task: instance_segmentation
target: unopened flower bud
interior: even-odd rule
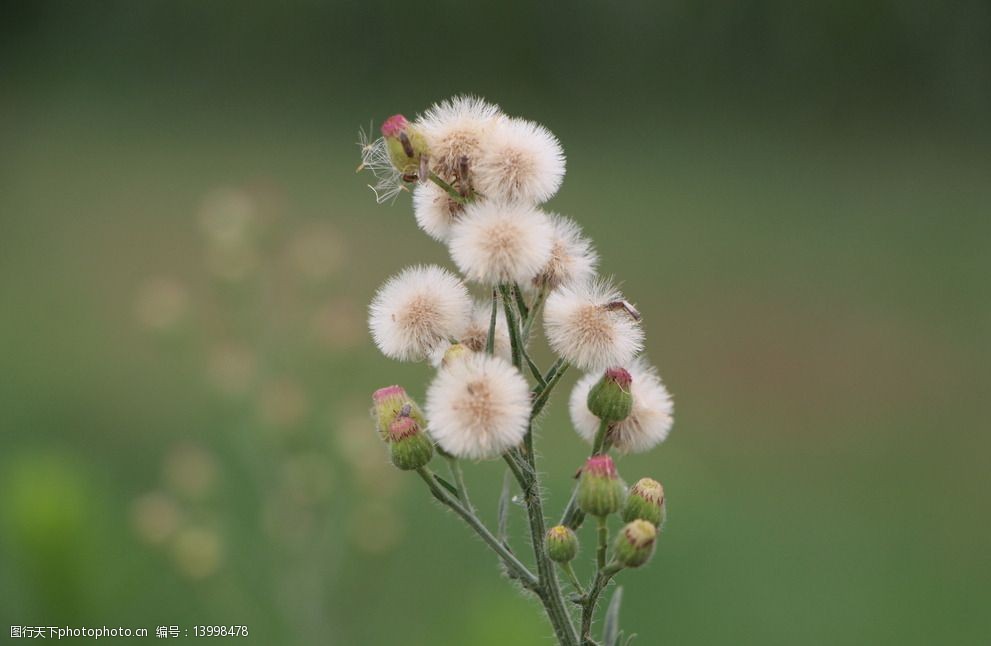
[[[616,560],[626,567],[633,568],[638,567],[648,562],[654,553],[658,530],[655,525],[645,520],[634,520],[626,525],[617,536],[614,546],[614,553]]]
[[[546,535],[546,549],[548,557],[553,561],[560,563],[567,563],[574,559],[578,552],[579,547],[578,538],[573,530],[563,525],[558,525],[549,529]]]
[[[585,513],[592,516],[603,517],[618,511],[621,507],[624,495],[624,487],[618,476],[614,462],[608,455],[597,455],[589,458],[582,470],[579,482],[578,495],[579,508]]]
[[[606,370],[604,376],[590,389],[587,400],[587,405],[590,412],[601,420],[608,423],[615,423],[623,421],[629,416],[633,406],[633,399],[630,387],[632,382],[632,378],[629,372],[623,368],[611,368]]]
[[[394,385],[379,389],[373,393],[373,415],[375,419],[377,429],[384,440],[389,442],[388,433],[391,425],[398,417],[411,417],[421,429],[426,426],[426,421],[421,410],[413,399],[409,397],[402,386]]]
[[[433,445],[427,437],[420,429],[415,420],[409,417],[399,417],[390,425],[388,439],[391,449],[391,459],[394,465],[402,470],[414,470],[424,466],[429,462],[433,454]]]
[[[397,114],[388,118],[381,127],[381,132],[386,141],[391,159],[397,170],[402,174],[416,174],[419,170],[421,157],[427,150],[426,140],[412,124],[401,114]]]
[[[641,478],[630,490],[623,513],[623,518],[626,523],[636,520],[644,520],[658,526],[663,522],[665,511],[664,489],[660,483],[650,478]]]
[[[448,366],[455,361],[463,358],[471,354],[471,351],[468,347],[461,343],[454,343],[445,351],[441,363],[442,366]]]

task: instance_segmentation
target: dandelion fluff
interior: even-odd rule
[[[463,207],[450,197],[444,189],[431,182],[426,182],[418,185],[413,192],[413,200],[414,216],[419,227],[432,238],[441,242],[447,242],[451,234],[451,228],[459,219],[463,212]]]
[[[613,445],[622,452],[645,452],[666,439],[673,425],[673,403],[671,397],[654,368],[639,358],[627,367],[632,379],[630,389],[633,399],[633,407],[629,416],[623,421],[613,425],[609,437]],[[599,429],[599,419],[588,410],[587,400],[589,391],[601,378],[601,374],[594,372],[586,375],[577,383],[571,394],[569,408],[573,425],[581,437],[592,443]]]
[[[426,404],[429,434],[443,450],[459,458],[474,459],[495,458],[522,441],[529,421],[530,407],[530,392],[526,381],[516,368],[501,358],[475,353],[441,368],[428,390]]]
[[[473,178],[477,190],[488,199],[517,200],[533,204],[543,203],[555,195],[561,185],[565,172],[565,158],[560,142],[548,129],[534,122],[519,118],[503,118],[496,123],[477,163],[472,166]]]
[[[550,260],[532,280],[532,287],[545,286],[552,290],[563,285],[576,285],[590,281],[595,275],[598,260],[598,256],[591,243],[582,233],[581,228],[570,218],[550,213],[549,218],[553,226],[552,249]]]
[[[521,203],[510,204],[488,201],[469,204],[462,218],[453,228],[449,245],[453,260],[469,280],[488,285],[530,281],[551,259],[554,229],[546,214],[532,207]]]
[[[642,350],[644,337],[643,331],[620,292],[605,281],[595,281],[575,286],[563,287],[553,292],[546,301],[544,312],[544,326],[549,345],[557,354],[583,371],[597,371],[613,366],[621,366],[628,363]]]
[[[440,267],[429,265],[411,267],[392,277],[378,290],[369,308],[369,327],[375,343],[386,356],[402,361],[417,361],[427,358],[435,348],[451,339],[458,339],[468,326],[472,312],[473,303],[466,287],[454,274]]]
[[[457,96],[434,105],[419,117],[415,125],[423,135],[428,144],[430,168],[446,181],[454,181],[462,157],[466,157],[470,168],[477,164],[496,126],[502,117],[499,107],[474,96]]]

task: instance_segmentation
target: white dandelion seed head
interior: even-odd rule
[[[561,185],[565,172],[565,158],[560,142],[548,129],[539,124],[524,119],[505,117],[496,123],[478,161],[471,166],[472,178],[478,191],[488,199],[517,200],[539,205],[555,195]]]
[[[561,286],[582,284],[594,279],[598,262],[598,255],[591,243],[583,234],[579,225],[569,218],[555,214],[548,214],[553,227],[552,250],[550,260],[532,280],[532,287],[546,286],[552,290]]]
[[[522,441],[528,425],[530,412],[530,394],[527,382],[516,368],[501,358],[478,353],[474,353],[441,369],[427,391],[426,410],[428,421],[428,433],[441,448],[456,457],[470,459],[494,459]]]
[[[452,225],[459,220],[463,213],[463,206],[451,198],[444,189],[431,182],[419,184],[413,191],[413,200],[414,216],[419,227],[432,238],[441,242],[446,242],[450,239]]]
[[[449,182],[453,179],[461,157],[468,157],[470,169],[476,165],[488,143],[494,129],[502,117],[499,107],[480,98],[470,96],[457,96],[434,105],[419,117],[415,125],[423,135],[427,143],[431,168],[440,176]]]
[[[375,183],[368,186],[376,196],[376,203],[392,202],[402,191],[407,190],[403,181],[402,176],[393,163],[384,137],[370,139],[372,130],[370,126],[368,134],[360,128],[358,145],[361,150],[361,162],[357,171],[367,170],[371,172],[375,179]]]
[[[466,347],[475,352],[485,352],[491,320],[491,302],[476,302],[471,320],[460,340]],[[497,312],[493,350],[493,354],[511,362],[511,348],[508,325],[506,321],[504,309],[499,305]]]
[[[410,267],[387,280],[375,295],[369,309],[369,327],[375,343],[386,356],[402,361],[416,361],[425,359],[439,346],[462,335],[470,320],[473,304],[467,288],[454,274],[438,266],[429,265]]]
[[[553,228],[547,216],[536,208],[520,203],[503,203],[485,200],[468,205],[462,218],[453,226],[449,246],[453,260],[469,280],[488,285],[530,281],[549,261],[552,252]]]
[[[548,343],[554,352],[582,370],[595,372],[613,366],[621,366],[630,362],[643,348],[644,333],[639,323],[620,303],[624,303],[622,294],[606,281],[598,280],[578,285],[562,287],[551,293],[546,302],[544,310],[544,326]]]
[[[613,444],[619,451],[637,453],[647,451],[666,439],[673,425],[673,403],[671,397],[654,368],[639,358],[626,368],[632,377],[631,390],[633,405],[631,413],[625,420],[614,425],[609,436]],[[569,406],[572,423],[580,436],[589,442],[593,442],[598,431],[600,420],[589,411],[587,404],[588,392],[603,376],[597,372],[586,375],[578,381],[571,394]]]

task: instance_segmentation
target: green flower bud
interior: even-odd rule
[[[658,530],[655,525],[645,520],[634,520],[626,525],[617,536],[614,546],[614,553],[616,560],[626,567],[633,568],[638,567],[648,562],[654,553]]]
[[[433,444],[419,428],[415,420],[410,417],[399,417],[389,427],[389,440],[391,448],[391,460],[396,467],[402,470],[414,470],[425,466],[433,456]]]
[[[418,130],[401,114],[396,114],[386,120],[381,127],[381,132],[386,141],[392,163],[401,174],[413,175],[419,172],[421,156],[427,152],[426,140]]]
[[[375,420],[377,429],[384,441],[389,441],[388,434],[391,424],[399,417],[412,417],[420,428],[426,428],[425,417],[413,399],[408,396],[406,392],[401,386],[393,385],[378,390],[373,393],[373,408],[372,413]]]
[[[597,455],[589,458],[582,470],[579,482],[578,495],[579,508],[585,513],[592,516],[603,517],[618,511],[623,503],[624,493],[623,483],[619,480],[615,465],[611,457],[607,455]]]
[[[643,478],[631,487],[623,513],[623,518],[626,523],[636,520],[644,520],[658,526],[663,522],[665,513],[665,502],[663,486],[658,482],[650,478]]]
[[[446,367],[455,361],[470,355],[472,351],[465,345],[461,343],[453,343],[445,352],[442,359],[441,365]]]
[[[587,405],[590,412],[603,421],[609,423],[615,423],[623,421],[630,415],[633,405],[633,399],[630,388],[632,377],[628,371],[622,368],[609,368],[605,373],[603,377],[590,389],[587,400]]]
[[[579,545],[578,539],[574,531],[563,525],[558,525],[549,529],[546,535],[546,551],[549,558],[553,561],[560,563],[567,563],[574,559],[578,553]]]

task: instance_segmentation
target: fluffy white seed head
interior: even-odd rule
[[[560,142],[547,128],[525,119],[504,117],[496,123],[478,161],[471,168],[473,180],[478,191],[488,199],[495,199],[508,201],[517,200],[539,205],[554,196],[561,185],[565,172],[565,158]]]
[[[632,377],[630,389],[633,399],[632,411],[627,419],[612,426],[609,438],[618,450],[624,452],[646,452],[667,438],[673,424],[673,404],[670,396],[655,369],[641,360],[635,360],[627,369]],[[589,411],[587,404],[589,390],[603,377],[600,373],[594,372],[586,375],[577,383],[571,394],[569,405],[572,423],[579,434],[588,442],[593,442],[599,427],[599,419]]]
[[[473,352],[485,352],[487,339],[491,321],[491,302],[476,302],[472,318],[465,332],[461,338],[461,342]],[[508,325],[506,321],[504,309],[500,305],[497,310],[495,333],[493,348],[493,354],[511,362],[511,348]]]
[[[460,458],[477,459],[495,458],[520,442],[524,436],[530,415],[530,395],[527,382],[515,367],[501,358],[473,352],[461,360],[452,362],[439,370],[427,393],[426,408],[429,434],[443,450]]]
[[[473,303],[466,287],[454,274],[440,267],[429,265],[408,268],[386,281],[373,298],[369,311],[369,327],[375,343],[386,356],[402,361],[415,361],[425,359],[439,346],[451,339],[458,339],[467,327],[472,313]]]
[[[542,212],[531,206],[521,203],[503,203],[486,200],[468,205],[462,218],[452,228],[449,245],[453,260],[469,280],[488,285],[516,282],[523,283],[529,281],[547,264],[551,257],[554,231],[549,218]]]
[[[582,370],[589,371],[599,371],[609,367],[626,365],[642,350],[644,334],[638,320],[639,316],[623,298],[622,294],[608,283],[600,280],[579,285],[562,287],[551,294],[546,301],[544,312],[544,325],[548,343],[557,354]]]
[[[598,261],[598,256],[591,243],[583,234],[579,225],[569,218],[555,214],[549,214],[549,218],[553,226],[552,249],[550,260],[532,281],[532,287],[546,286],[552,290],[562,286],[583,284],[594,278]]]
[[[450,237],[452,225],[459,220],[463,212],[463,207],[451,198],[444,189],[431,182],[426,182],[418,185],[413,192],[413,205],[416,221],[420,228],[431,237],[441,242],[447,242]]]
[[[421,115],[415,124],[426,140],[429,151],[429,162],[432,170],[447,181],[454,179],[462,157],[467,157],[469,169],[473,169],[482,156],[482,151],[488,144],[494,129],[502,117],[499,107],[474,96],[457,96],[434,105]]]

